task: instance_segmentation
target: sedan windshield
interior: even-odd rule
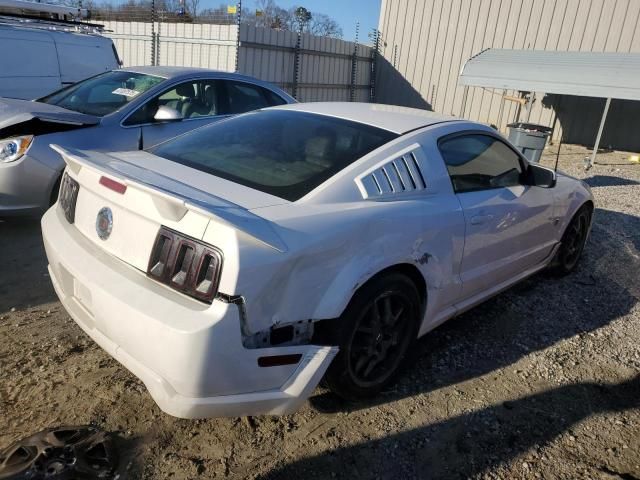
[[[146,91],[165,80],[164,78],[150,75],[119,70],[105,73],[82,81],[40,99],[38,101],[82,113],[98,116],[104,116],[116,111]]]
[[[368,153],[397,137],[394,133],[367,125],[331,117],[297,111],[275,109],[259,111],[239,116],[198,129],[157,146],[150,151],[154,154],[176,162],[294,202],[338,172]]]

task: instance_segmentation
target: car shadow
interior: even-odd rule
[[[582,180],[592,188],[597,187],[623,186],[630,185],[639,185],[640,182],[633,180],[612,176],[603,175],[596,175]]]
[[[349,412],[393,402],[397,400],[482,376],[515,363],[532,352],[544,350],[562,340],[594,331],[629,313],[640,298],[640,285],[637,281],[640,271],[640,218],[610,210],[596,209],[591,236],[583,257],[576,271],[564,278],[556,278],[543,271],[441,326],[420,339],[413,359],[396,385],[369,401],[360,403],[346,402],[330,392],[319,393],[309,399],[313,408],[325,413]]]
[[[4,313],[13,308],[21,309],[52,302],[57,300],[48,274],[46,257],[43,244],[39,219],[33,218],[0,220],[0,265],[2,265],[2,275],[0,275],[0,314]]]
[[[618,384],[580,383],[562,386],[539,393],[448,418],[442,421],[393,435],[338,449],[309,458],[305,458],[278,468],[259,478],[263,480],[307,478],[311,472],[338,472],[336,478],[428,478],[432,479],[475,478],[490,469],[524,454],[535,446],[543,446],[565,432],[569,432],[576,424],[592,415],[624,411],[640,407],[640,374],[629,380]],[[615,470],[604,461],[590,457],[591,466],[603,474],[614,474],[610,478],[636,478],[629,473]],[[544,472],[545,466],[541,465],[545,478],[556,478],[557,471]],[[571,437],[576,438],[579,434],[571,431]]]
[[[552,108],[562,129],[562,141],[566,144],[580,144],[591,149],[598,130],[606,100],[602,98],[565,95],[548,94],[543,97],[541,104],[546,108]],[[640,114],[640,101],[633,101],[613,99],[608,112],[605,127],[602,133],[600,144],[603,150],[611,151],[610,146],[614,146],[616,150],[633,152],[637,147],[637,123],[631,120],[637,118]]]

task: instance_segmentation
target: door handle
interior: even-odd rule
[[[470,222],[473,225],[480,225],[485,223],[493,219],[493,215],[489,214],[484,215],[480,214],[482,215],[478,215],[471,217]]]

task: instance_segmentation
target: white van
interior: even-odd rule
[[[115,47],[112,40],[99,34],[97,26],[81,24],[82,29],[78,24],[37,20],[31,20],[0,16],[0,48],[3,66],[0,70],[0,97],[31,99],[42,97],[65,86],[103,72],[118,68],[120,63]]]

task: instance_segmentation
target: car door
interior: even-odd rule
[[[455,192],[462,207],[465,219],[465,240],[461,270],[461,279],[463,286],[463,298],[468,298],[513,278],[543,261],[550,254],[555,243],[554,234],[554,203],[552,191],[548,189],[522,184],[523,172],[528,165],[517,152],[498,137],[488,133],[463,133],[447,136],[439,141],[439,149],[447,168]]]
[[[140,127],[140,135],[143,148],[147,148],[199,127],[222,119],[225,115],[220,115],[218,106],[220,93],[220,85],[218,80],[190,80],[174,86],[149,100],[125,119],[122,124],[124,128]],[[176,111],[176,120],[157,120],[153,118],[161,105]]]

